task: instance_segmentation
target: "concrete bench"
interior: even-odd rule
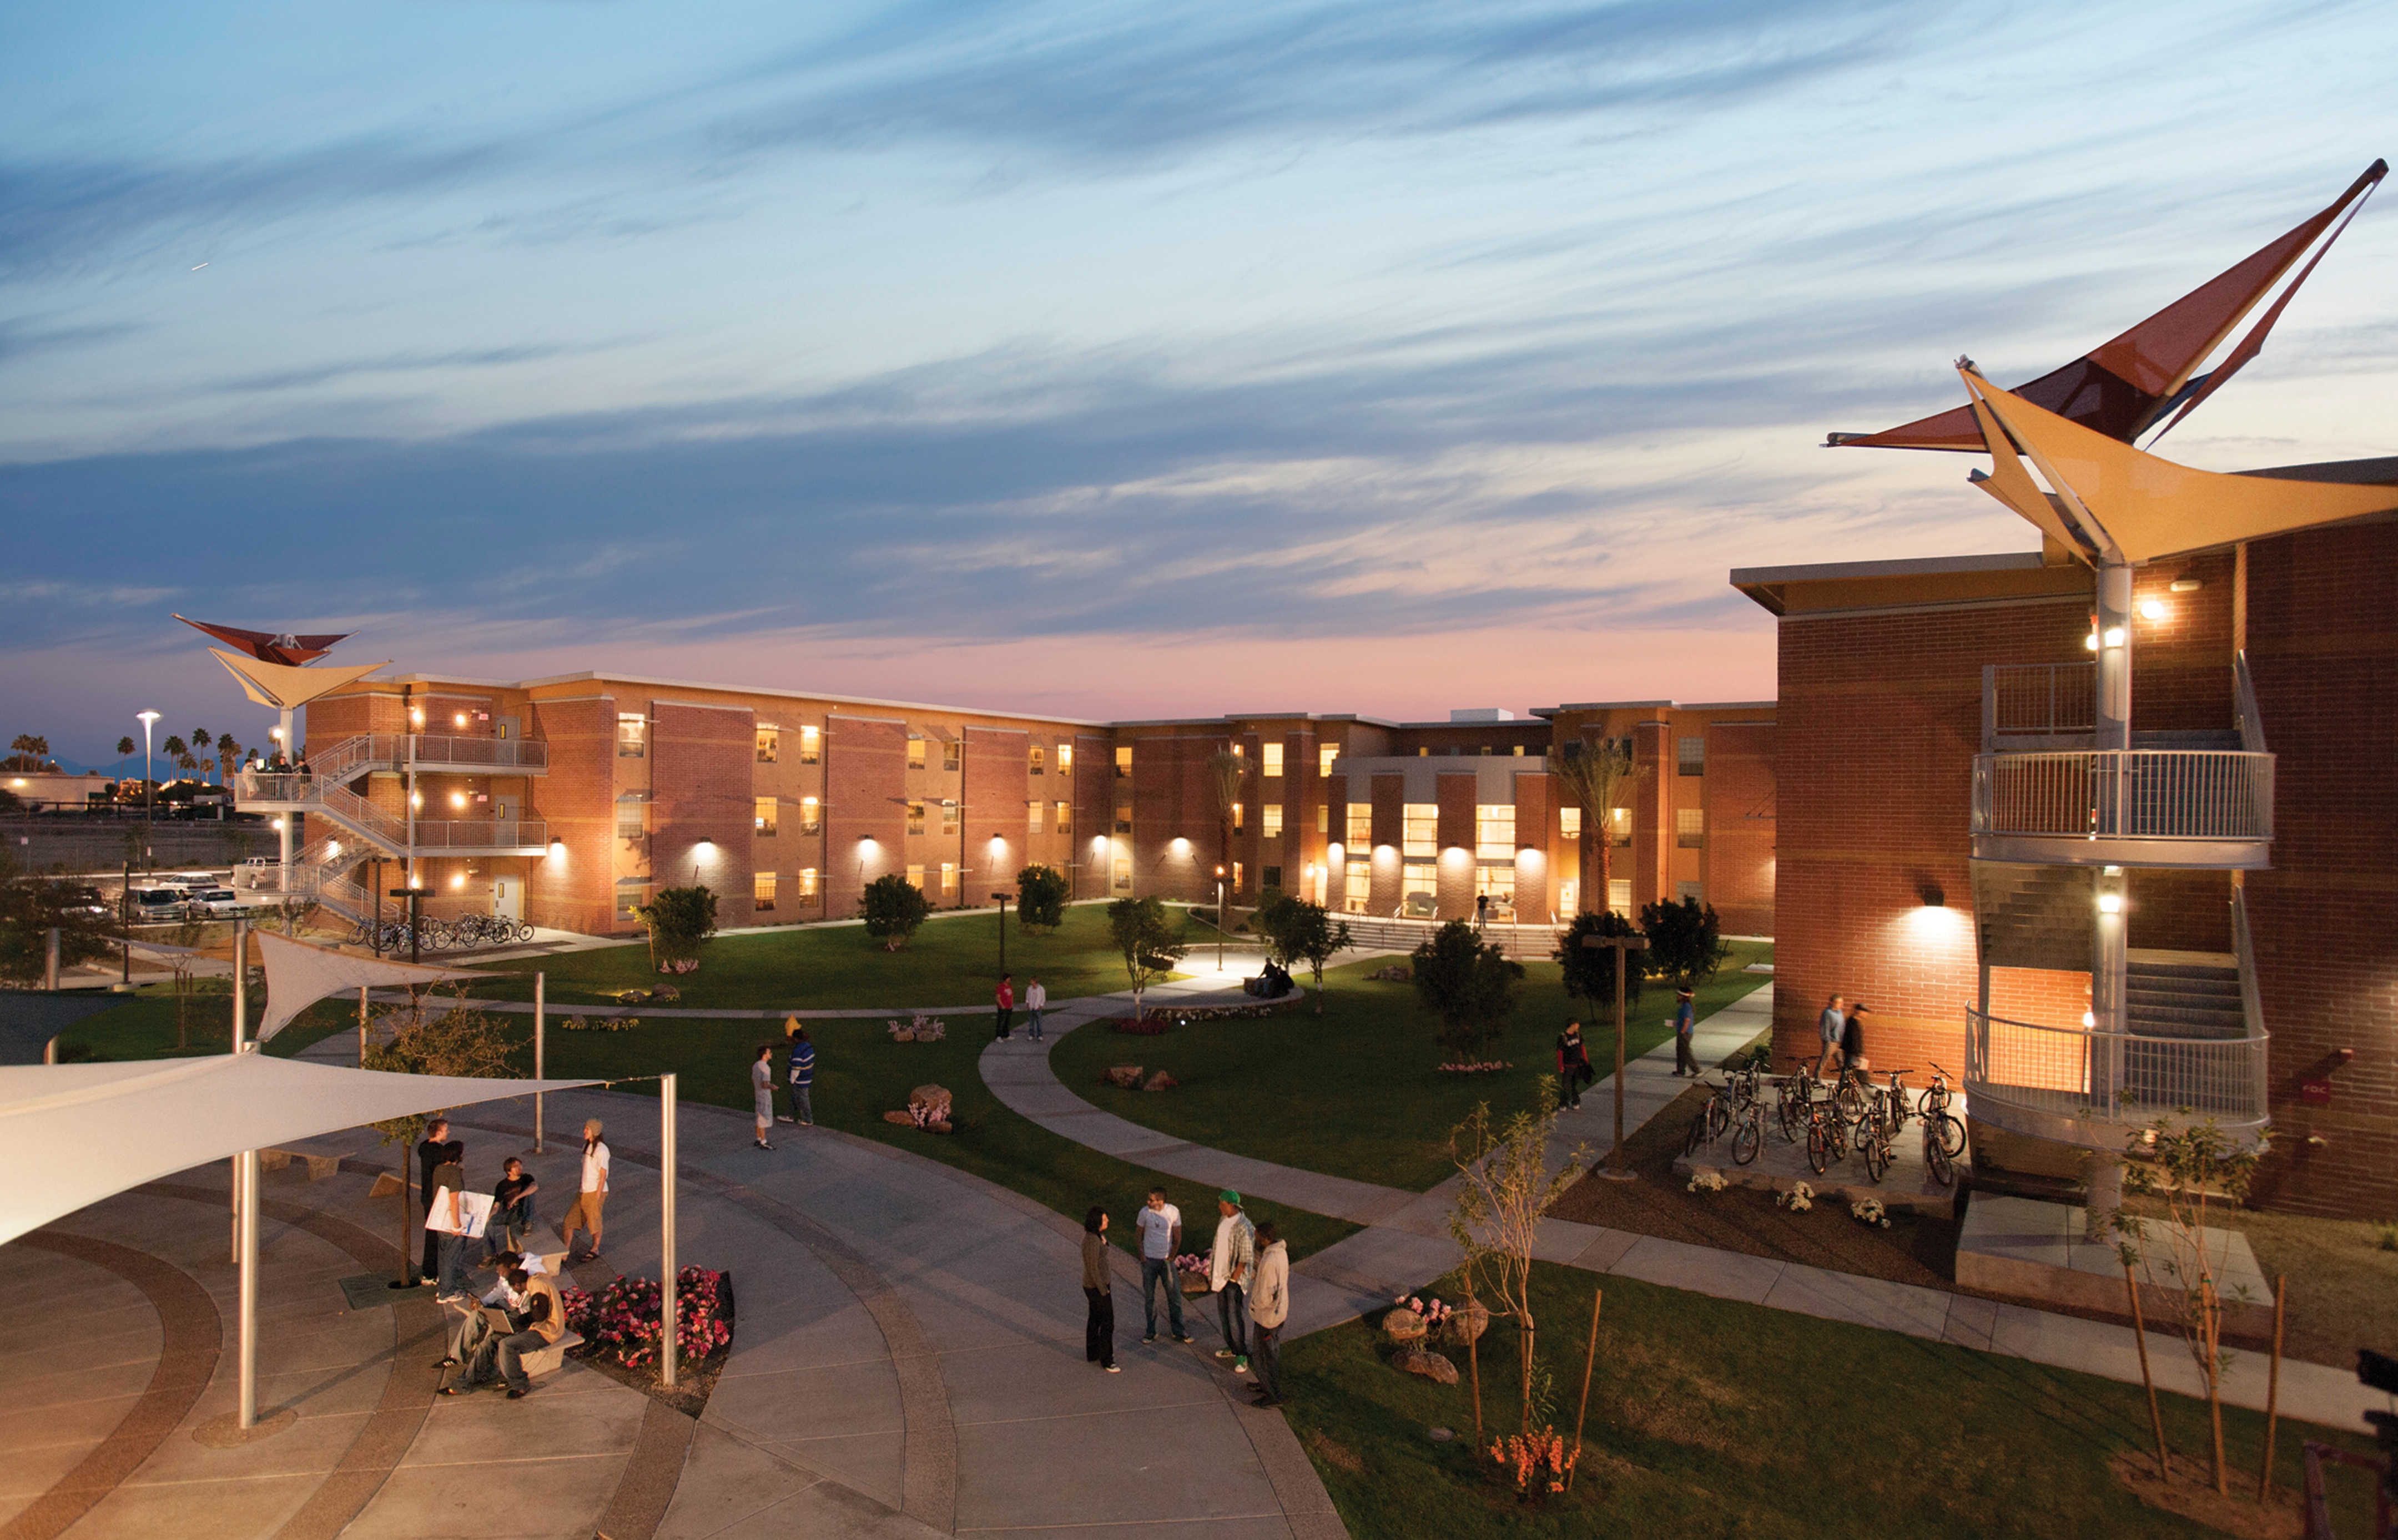
[[[261,1171],[279,1171],[287,1169],[296,1161],[304,1165],[308,1181],[314,1184],[338,1172],[340,1162],[340,1156],[312,1154],[273,1148],[259,1151]]]
[[[577,1332],[568,1330],[556,1344],[534,1353],[524,1356],[519,1361],[528,1376],[534,1379],[545,1377],[561,1369],[566,1350],[582,1345],[583,1340]]]

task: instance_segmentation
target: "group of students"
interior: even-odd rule
[[[495,1377],[505,1382],[509,1399],[521,1399],[531,1388],[522,1359],[558,1343],[565,1330],[564,1308],[539,1250],[528,1244],[535,1236],[534,1200],[541,1188],[519,1157],[506,1158],[491,1193],[475,1192],[466,1176],[465,1142],[451,1138],[447,1119],[436,1116],[416,1148],[425,1214],[421,1285],[434,1287],[438,1302],[458,1307],[463,1317],[437,1367],[445,1371],[444,1394],[457,1395]],[[558,1228],[569,1263],[599,1260],[611,1157],[600,1119],[585,1123],[579,1190]],[[497,1273],[497,1280],[478,1299],[469,1289],[469,1242],[482,1241],[482,1265]],[[578,1257],[573,1252],[576,1234],[588,1232],[591,1247]]]
[[[1556,1039],[1556,1051],[1560,1093],[1569,1110],[1580,1110],[1582,1089],[1595,1082],[1596,1076],[1580,1018],[1571,1018]],[[1691,1044],[1695,1022],[1694,991],[1688,986],[1677,989],[1677,1010],[1671,1023],[1677,1051],[1676,1078],[1702,1073]]]
[[[1863,1077],[1869,1067],[1866,1049],[1862,1018],[1872,1013],[1863,1001],[1850,1002],[1839,993],[1832,994],[1818,1021],[1823,1048],[1817,1069],[1819,1078],[1832,1073],[1836,1063],[1843,1078],[1852,1074]]]
[[[1280,1407],[1284,1400],[1278,1369],[1278,1341],[1289,1316],[1289,1269],[1287,1247],[1272,1222],[1252,1225],[1238,1192],[1228,1187],[1218,1194],[1219,1217],[1208,1263],[1209,1290],[1217,1298],[1223,1346],[1215,1353],[1237,1375],[1255,1374],[1257,1406]],[[1179,1345],[1193,1341],[1185,1329],[1180,1281],[1175,1263],[1183,1237],[1182,1215],[1160,1186],[1151,1190],[1135,1222],[1138,1233],[1145,1328],[1142,1345],[1154,1345],[1158,1334],[1156,1291],[1165,1290],[1169,1334]],[[1093,1205],[1086,1214],[1082,1257],[1082,1282],[1086,1300],[1086,1360],[1111,1373],[1121,1372],[1114,1359],[1114,1312],[1107,1234],[1111,1219],[1102,1206]]]
[[[786,1018],[785,1063],[789,1114],[778,1115],[775,1112],[773,1060],[777,1049],[774,1043],[761,1044],[756,1051],[750,1071],[755,1125],[754,1147],[770,1151],[775,1147],[767,1136],[775,1120],[804,1127],[813,1126],[812,1093],[816,1051],[796,1015]]]
[[[1004,974],[994,993],[994,1038],[999,1041],[1011,1040],[1017,1000],[1011,974]],[[1043,1017],[1047,1002],[1046,989],[1036,976],[1029,978],[1022,1003],[1028,1014],[1028,1039],[1035,1043],[1044,1041]]]

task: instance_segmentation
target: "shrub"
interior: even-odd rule
[[[695,968],[702,946],[717,931],[717,896],[706,886],[661,889],[651,904],[636,906],[634,914],[648,931],[652,961],[657,971],[685,972]]]
[[[1614,998],[1615,970],[1621,953],[1614,947],[1583,945],[1585,937],[1614,937],[1638,934],[1637,928],[1626,917],[1615,912],[1583,912],[1577,915],[1560,936],[1554,957],[1560,965],[1568,995],[1592,1002],[1594,1006],[1611,1010]],[[1626,971],[1624,995],[1627,1009],[1639,1001],[1646,960],[1637,957]]]
[[[1649,942],[1644,968],[1679,987],[1695,987],[1716,974],[1731,949],[1719,936],[1719,921],[1716,910],[1693,898],[1674,903],[1661,902],[1643,906],[1640,923]]]
[[[662,1292],[656,1279],[622,1276],[595,1292],[573,1288],[561,1291],[568,1328],[583,1336],[591,1354],[613,1357],[627,1368],[638,1369],[655,1363],[662,1336]],[[729,1274],[688,1265],[677,1272],[678,1362],[694,1365],[729,1347],[732,1335],[733,1296]]]
[[[1063,923],[1063,909],[1070,891],[1067,877],[1051,867],[1037,864],[1025,866],[1017,874],[1016,886],[1020,927],[1029,933],[1039,933],[1056,928]]]
[[[1500,1036],[1512,1013],[1525,970],[1505,957],[1500,947],[1485,944],[1472,925],[1462,920],[1451,920],[1411,955],[1411,978],[1421,1003],[1441,1021],[1440,1041],[1454,1060],[1479,1060],[1481,1048]]]

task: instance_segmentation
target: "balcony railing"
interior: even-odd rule
[[[499,850],[545,847],[548,840],[546,821],[518,820],[418,821],[414,825],[415,850],[419,852],[445,850]]]
[[[1995,746],[2001,740],[2085,738],[2096,730],[2096,665],[2088,662],[2034,665],[1986,665],[1984,669],[1983,733],[1986,747]]]
[[[2274,756],[2237,751],[2196,750],[2122,750],[1987,754],[1975,757],[1972,830],[1977,836],[2162,841],[2263,842],[2272,839]]]
[[[401,770],[413,765],[422,770],[475,771],[498,774],[546,774],[550,763],[546,740],[444,735],[358,734],[332,744],[309,759],[309,779],[336,783],[348,781],[363,770]],[[235,777],[244,797],[263,801],[291,801],[296,777],[262,771],[241,771]]]
[[[2108,1131],[2151,1123],[2167,1115],[2212,1118],[2230,1131],[2256,1127],[2267,1120],[2267,1036],[2228,1039],[2163,1038],[2090,1029],[2054,1027],[1992,1017],[1969,1008],[1965,1091],[1980,1117],[2012,1127],[2004,1109],[2013,1108],[2068,1123],[2106,1126],[2087,1132],[2090,1141],[2108,1140],[2104,1147],[2121,1149],[2120,1138]]]

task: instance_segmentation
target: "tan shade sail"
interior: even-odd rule
[[[255,1034],[260,1042],[269,1040],[310,1004],[340,992],[364,987],[403,987],[488,976],[472,971],[392,961],[350,954],[265,932],[254,934],[265,970],[268,1005]]]
[[[242,685],[251,701],[280,710],[294,710],[332,690],[353,682],[388,664],[389,659],[370,664],[327,668],[305,668],[240,657],[218,649],[209,650]]]
[[[1970,394],[2040,471],[2101,556],[2137,563],[2398,509],[2398,488],[2219,474],[2191,469],[2138,450],[1997,388],[1968,365],[1959,368]],[[2001,498],[2048,533],[2048,526],[2004,494]],[[2003,473],[1987,483],[1994,490],[2009,480]]]
[[[0,1166],[9,1176],[0,1186],[0,1243],[140,1184],[256,1148],[266,1148],[318,1134],[440,1109],[597,1083],[592,1081],[467,1078],[382,1073],[276,1058],[255,1051],[143,1062],[0,1067]]]

